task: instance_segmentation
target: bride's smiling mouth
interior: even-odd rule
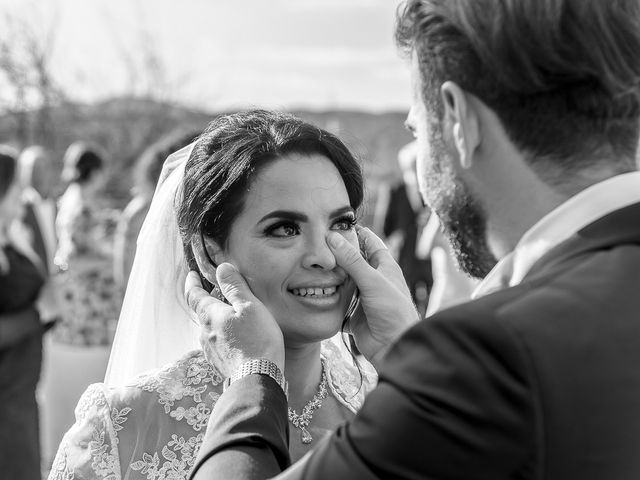
[[[344,280],[342,283],[324,284],[310,284],[303,286],[298,286],[287,289],[288,293],[297,301],[307,306],[316,307],[333,308],[340,304],[341,297],[340,293],[344,284]]]

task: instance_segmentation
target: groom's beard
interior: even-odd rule
[[[471,196],[463,184],[459,183],[456,187],[457,192],[455,197],[447,210],[438,214],[446,236],[451,246],[454,255],[462,271],[475,278],[484,278],[493,268],[497,262],[487,243],[486,232],[486,217],[481,207]]]
[[[447,145],[442,136],[442,129],[439,123],[432,126],[430,136],[430,157],[429,165],[424,172],[426,183],[425,199],[438,217],[445,235],[449,242],[456,260],[461,270],[472,277],[482,279],[491,271],[498,261],[489,248],[486,229],[487,217],[481,204],[476,200],[468,187],[451,166],[451,162],[457,161],[457,150]]]

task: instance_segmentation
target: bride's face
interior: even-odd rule
[[[246,195],[243,210],[232,225],[225,250],[221,254],[221,260],[233,263],[244,276],[253,292],[267,307],[278,322],[288,344],[302,344],[329,338],[339,331],[347,308],[354,292],[354,285],[342,268],[337,266],[335,258],[325,241],[328,232],[337,231],[356,247],[358,242],[354,227],[355,217],[344,183],[338,171],[330,160],[320,154],[311,156],[292,154],[273,161],[259,172]]]

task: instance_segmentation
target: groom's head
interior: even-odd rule
[[[475,276],[484,276],[504,250],[508,251],[529,223],[555,203],[604,178],[634,169],[635,152],[638,141],[640,105],[640,8],[639,0],[408,0],[398,12],[397,41],[412,60],[414,91],[413,105],[407,123],[417,137],[419,146],[418,169],[421,193],[443,223],[463,268]]]

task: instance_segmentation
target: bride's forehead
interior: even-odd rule
[[[306,195],[315,190],[330,191],[335,194],[340,190],[346,190],[343,180],[334,164],[327,158],[321,155],[305,156],[297,154],[277,159],[272,161],[258,172],[250,186],[248,193],[252,193],[255,196],[272,196],[273,194]]]
[[[273,161],[258,172],[247,191],[245,202],[247,207],[262,210],[276,206],[301,207],[308,203],[318,206],[324,205],[328,208],[334,208],[337,204],[342,205],[349,200],[344,182],[337,169],[329,159],[321,155],[309,156],[284,157]]]

